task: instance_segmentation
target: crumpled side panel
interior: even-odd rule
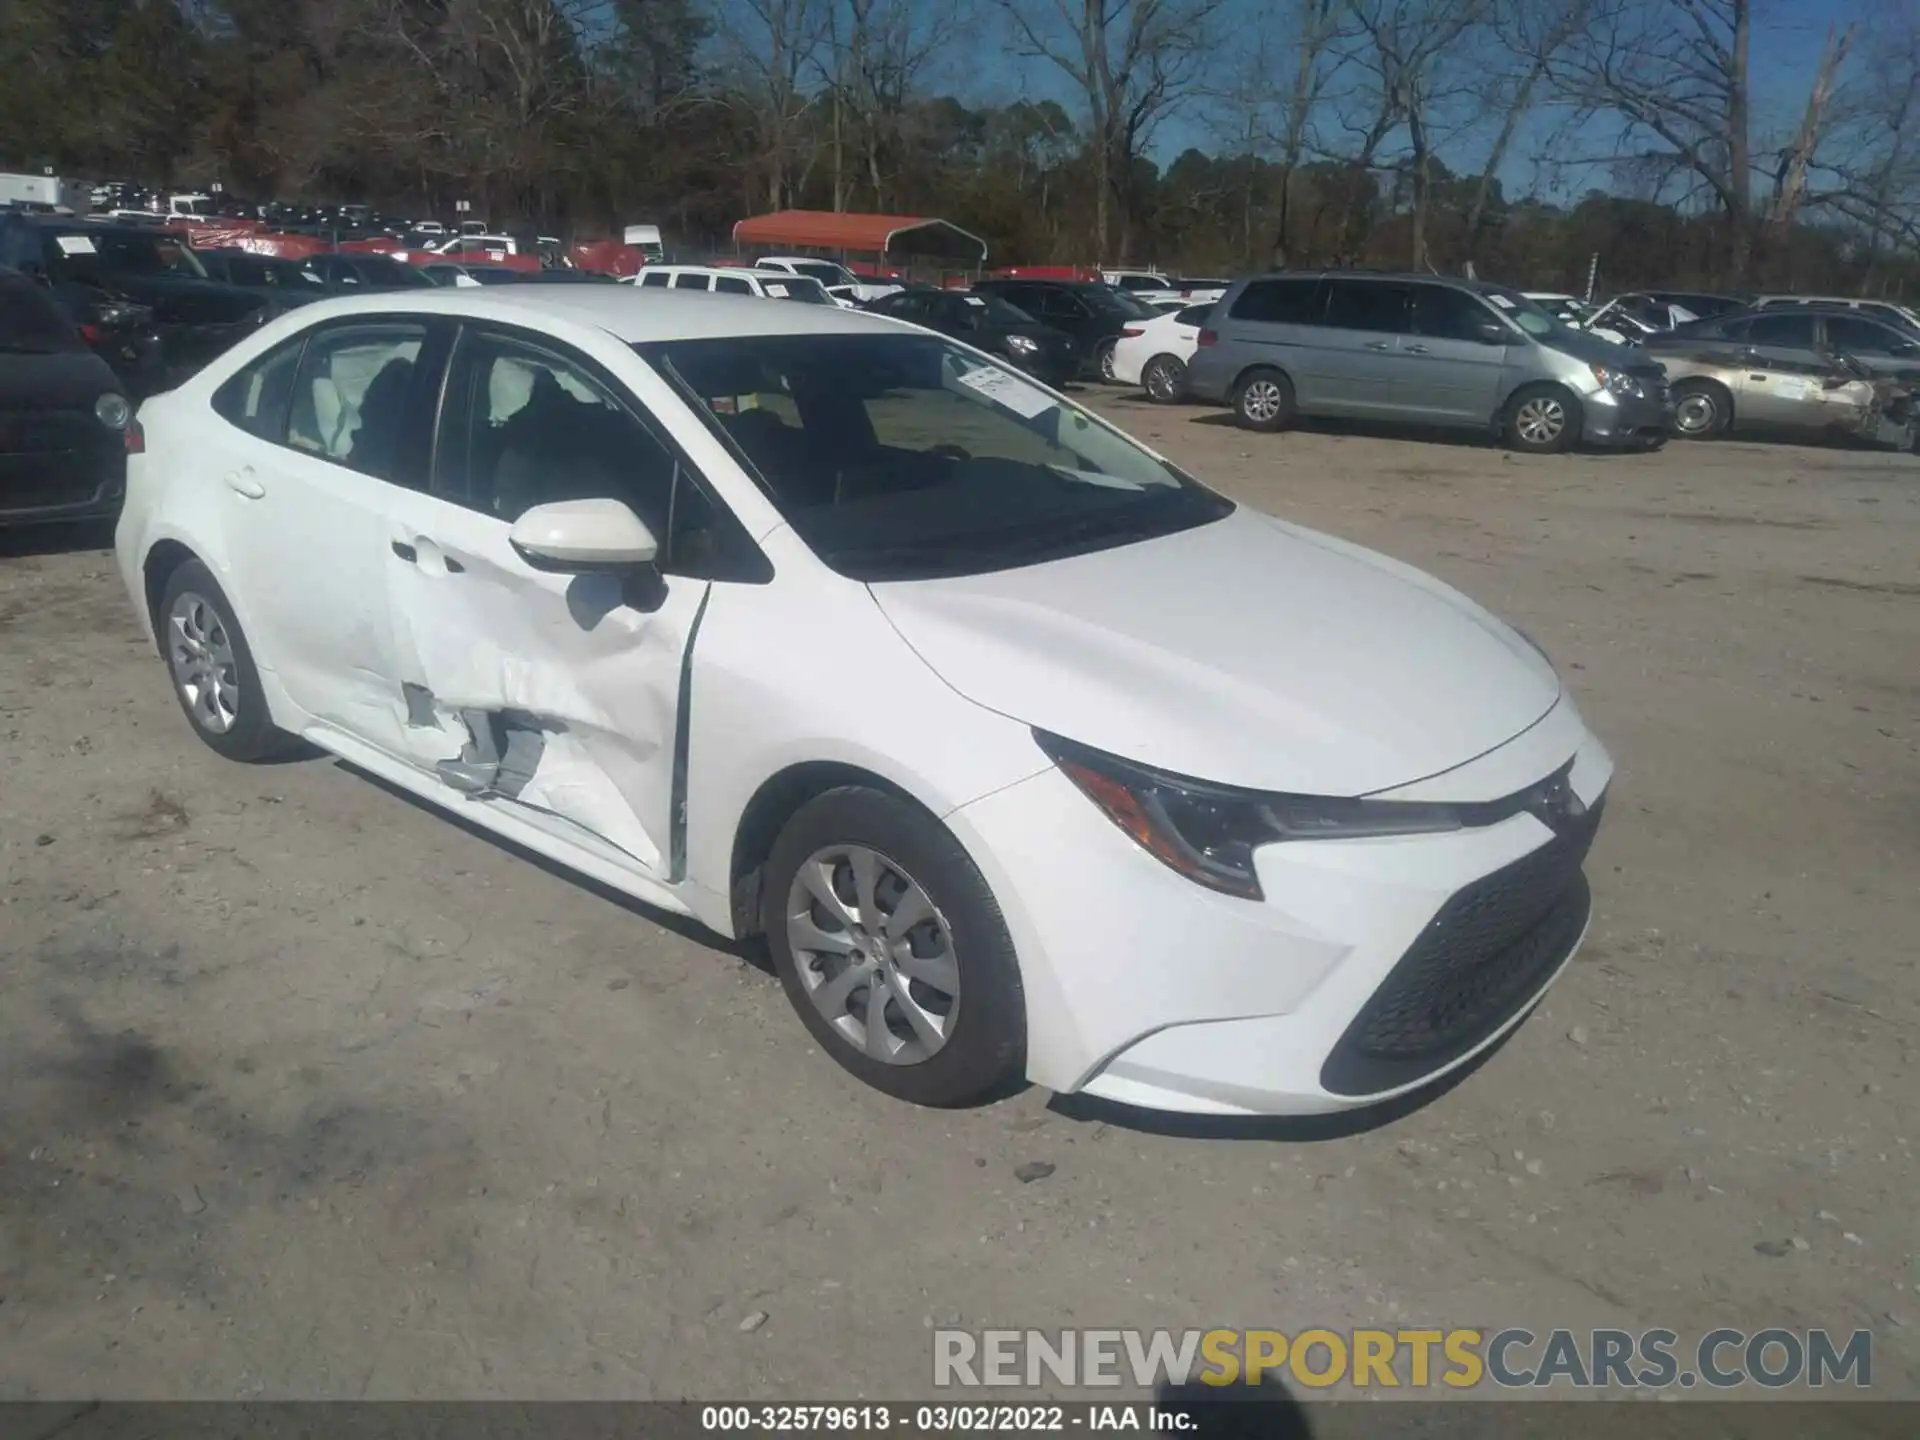
[[[680,664],[702,587],[682,580],[660,608],[648,614],[624,604],[620,580],[610,576],[529,576],[463,551],[456,559],[462,570],[450,573],[443,553],[423,544],[416,564],[395,567],[394,611],[401,664],[431,691],[440,731],[414,731],[421,759],[446,758],[470,738],[459,711],[513,712],[509,724],[537,723],[544,743],[539,765],[517,799],[566,817],[656,869],[666,848],[672,787],[672,755]]]

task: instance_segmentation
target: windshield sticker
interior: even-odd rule
[[[963,298],[966,304],[970,306],[984,309],[986,308],[985,301],[978,297],[968,296]]]
[[[56,242],[63,254],[68,255],[96,254],[96,250],[92,237],[84,235],[61,235],[56,237]]]
[[[1055,407],[1057,402],[1043,391],[1012,373],[992,367],[982,366],[959,376],[959,382],[1012,411],[1023,419],[1032,419]]]
[[[763,289],[767,295],[777,298],[786,298],[789,292],[786,284],[778,282],[770,282],[762,281]]]
[[[1486,297],[1502,309],[1510,310],[1514,308],[1512,301],[1503,295],[1491,294]]]

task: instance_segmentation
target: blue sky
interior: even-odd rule
[[[1830,24],[1870,16],[1877,5],[1891,5],[1897,0],[1754,0],[1754,29],[1751,57],[1755,148],[1782,142],[1798,123]],[[1022,96],[1055,98],[1075,110],[1072,86],[1048,62],[1012,56],[997,18],[972,30],[973,42],[957,48],[945,86],[973,100],[1003,103]],[[1536,159],[1561,116],[1544,111],[1534,116],[1512,148],[1500,176],[1510,196],[1536,191],[1556,201],[1576,198],[1587,189],[1610,186],[1606,165],[1540,167]],[[1189,145],[1212,151],[1220,148],[1198,108],[1190,108],[1164,124],[1150,153],[1164,165]],[[1457,136],[1442,150],[1442,158],[1458,169],[1477,171],[1492,140],[1492,124]],[[1609,154],[1618,134],[1604,125],[1588,127],[1578,139],[1581,154]],[[1243,8],[1233,18],[1233,33],[1241,36],[1267,6],[1260,0],[1236,0]],[[1027,0],[1044,12],[1052,0]],[[1232,61],[1223,54],[1223,68]]]

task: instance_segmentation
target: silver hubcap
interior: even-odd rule
[[[1258,421],[1270,421],[1279,415],[1281,408],[1281,393],[1278,385],[1271,380],[1255,380],[1245,387],[1242,398],[1243,409],[1249,417]]]
[[[210,733],[223,734],[230,730],[238,718],[239,697],[236,665],[230,640],[217,612],[204,597],[186,591],[177,598],[168,616],[168,659],[176,686],[195,722]]]
[[[959,1009],[959,974],[947,924],[922,887],[897,864],[869,848],[838,844],[815,852],[799,869],[789,891],[787,932],[801,985],[823,1017],[848,1043],[877,1061],[903,1065],[920,1063],[939,1051],[950,1037]]]
[[[1157,361],[1148,367],[1146,375],[1146,387],[1150,395],[1158,399],[1171,399],[1176,392],[1178,371],[1171,362]]]
[[[1114,367],[1115,361],[1113,345],[1103,347],[1099,356],[1098,365],[1100,377],[1105,381],[1112,381],[1114,377]]]
[[[1565,406],[1558,399],[1542,396],[1530,399],[1521,406],[1516,417],[1517,430],[1522,439],[1530,443],[1550,443],[1562,433],[1566,424]]]
[[[1698,433],[1712,427],[1718,410],[1711,398],[1695,391],[1682,397],[1675,409],[1675,422],[1679,429],[1687,433]]]

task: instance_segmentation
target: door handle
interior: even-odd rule
[[[1391,348],[1390,343],[1385,341],[1374,341],[1370,342],[1365,342],[1365,348],[1375,351],[1385,351]]]
[[[390,544],[392,552],[400,559],[411,564],[417,563],[418,557],[415,547],[411,545],[398,540],[392,540]]]
[[[265,487],[259,482],[252,467],[247,466],[228,472],[223,478],[228,487],[241,496],[251,499],[263,498],[266,492]]]
[[[1407,353],[1424,355],[1430,353],[1429,348],[1424,345],[1415,343],[1403,347]]]

